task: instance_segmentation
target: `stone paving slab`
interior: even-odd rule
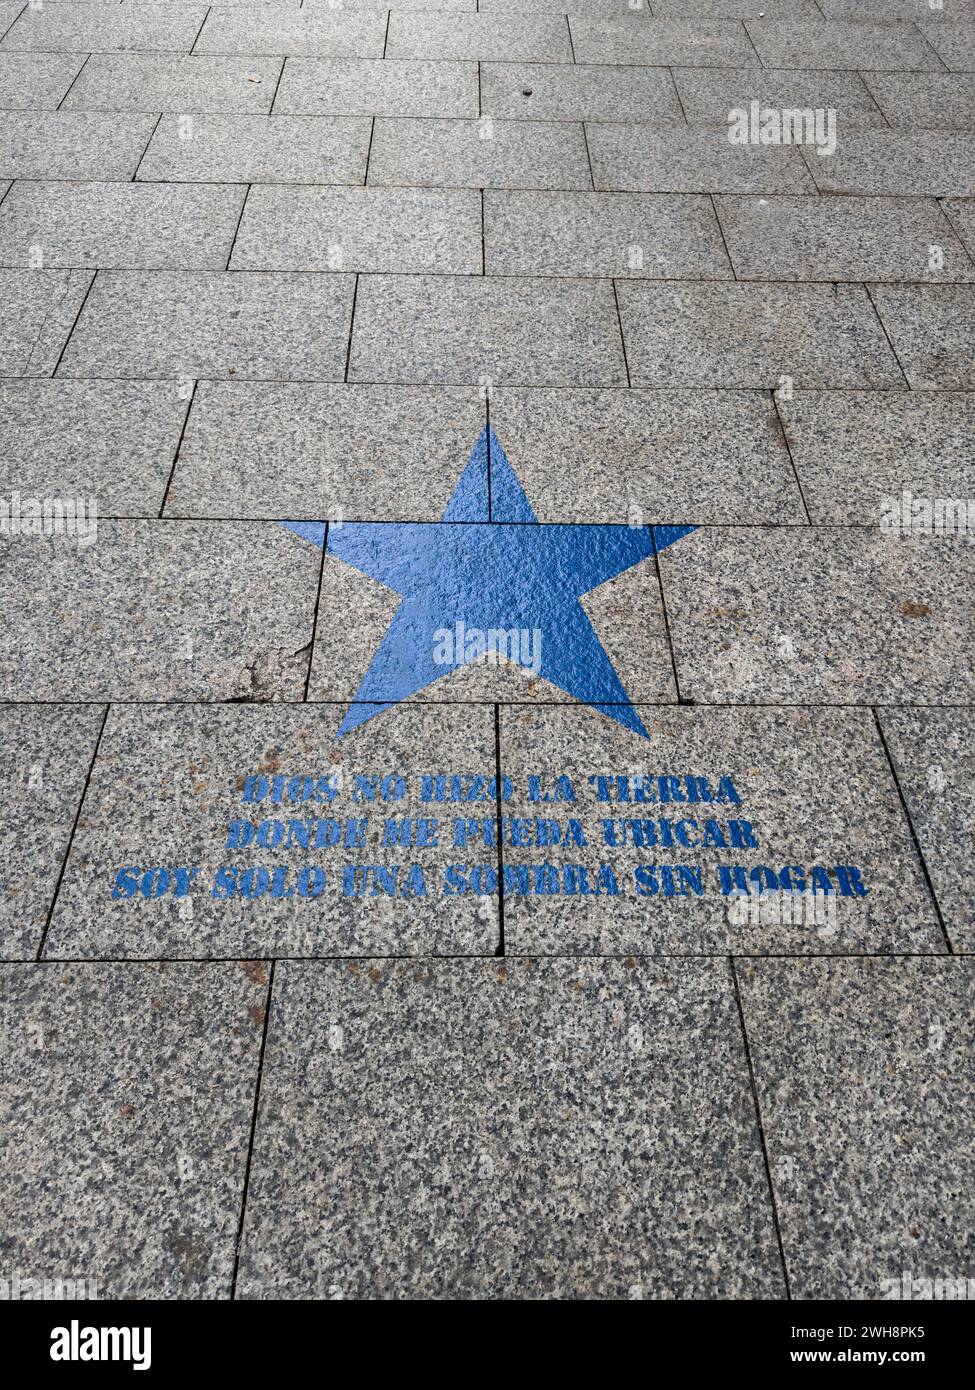
[[[100,516],[158,516],[189,404],[170,383],[109,381],[97,382],[30,380],[0,381],[0,494],[7,499],[17,489],[23,498],[94,499]]]
[[[884,115],[871,95],[873,76],[869,80],[849,71],[766,70],[760,68],[706,69],[677,67],[672,74],[688,122],[720,126],[727,132],[730,110],[748,110],[753,99],[763,107],[836,110],[836,132],[865,127],[885,127]],[[908,75],[899,74],[890,81],[899,81]],[[938,80],[925,76],[921,81]]]
[[[42,53],[0,53],[0,110],[7,111],[22,109],[53,111],[63,99],[84,64],[82,56]]]
[[[0,49],[7,51],[34,51],[83,53],[106,52],[190,52],[207,15],[206,4],[157,4],[144,6],[91,4],[77,5],[57,4],[34,8],[25,6],[21,15],[0,41]]]
[[[970,255],[975,249],[975,198],[946,200],[943,204],[943,210],[953,226],[959,234]]]
[[[353,13],[304,9],[294,12],[268,8],[222,7],[212,6],[194,49],[195,54],[252,54],[324,57],[383,58],[386,16],[379,12]]]
[[[963,390],[975,388],[975,343],[971,327],[975,319],[975,293],[970,286],[879,286],[872,292],[879,313],[909,382],[914,389],[948,389]]]
[[[486,379],[498,383],[552,386],[625,386],[626,371],[613,288],[609,283],[564,278],[556,283],[543,277],[477,278],[369,276],[359,284],[348,374],[348,381],[458,385],[479,384]]]
[[[379,188],[307,188],[253,188],[249,196],[229,267],[233,270],[343,270],[364,272],[480,274],[483,257],[480,196],[475,189]]]
[[[3,831],[0,835],[0,957],[4,960],[32,960],[36,956],[68,847],[73,823],[84,789],[104,713],[102,707],[39,706],[0,706],[0,768],[2,772]]]
[[[478,116],[478,71],[476,63],[355,59],[322,59],[288,58],[275,99],[275,113],[367,115],[412,117],[469,118]]]
[[[816,0],[824,17],[829,20],[838,19],[855,20],[866,18],[881,20],[942,21],[975,18],[975,5],[972,0],[948,0],[941,10],[935,9],[929,0]]]
[[[813,539],[789,529],[700,529],[660,554],[659,562],[681,695],[701,703],[912,704],[922,695],[929,704],[969,703],[975,687],[972,673],[975,643],[968,606],[975,569],[975,551],[963,536],[889,536],[873,525],[853,528],[818,528]]]
[[[975,267],[934,199],[823,197],[717,197],[714,205],[737,279],[746,280],[968,282],[975,280]],[[939,247],[941,254],[932,254],[932,247]]]
[[[943,66],[937,54],[914,25],[882,22],[825,20],[780,20],[768,18],[745,20],[745,26],[763,65],[770,68],[851,69],[866,71],[943,71]]]
[[[656,196],[625,193],[558,193],[487,191],[484,200],[484,263],[488,274],[598,276],[662,279],[732,279],[732,272],[711,201],[705,197]]]
[[[320,560],[309,547],[300,547],[276,524],[119,521],[99,521],[95,543],[85,544],[76,536],[21,536],[3,551],[3,582],[6,599],[5,625],[0,636],[0,699],[37,700],[301,700],[307,672]]]
[[[246,190],[230,185],[159,186],[118,183],[19,182],[0,208],[0,266],[28,266],[33,251],[50,268],[222,269],[227,265]]]
[[[593,184],[582,125],[555,122],[409,119],[376,118],[375,123],[369,166],[368,183],[378,185],[406,185],[493,188],[591,189]]]
[[[203,381],[197,390],[166,502],[166,516],[365,520],[440,520],[468,460],[472,444],[485,426],[485,407],[474,388],[215,383]]]
[[[135,54],[93,54],[63,102],[65,111],[150,111],[155,112],[268,114],[283,65],[282,58],[254,57],[218,57]]]
[[[975,131],[975,74],[940,73],[920,74],[872,74],[865,74],[864,80],[891,125],[895,127]]]
[[[960,960],[754,960],[736,964],[792,1298],[884,1299],[916,1297],[909,1280],[971,1278],[971,1251],[966,1239],[975,1215],[969,1190],[961,1177],[972,1161],[970,1131],[963,1118],[971,1110],[971,962]]]
[[[830,158],[818,158],[804,150],[805,158],[821,193],[876,195],[944,196],[972,194],[975,190],[975,158],[970,137],[961,133],[920,130],[909,132],[854,132],[846,136]]]
[[[917,25],[920,31],[948,69],[957,72],[975,72],[975,31],[970,23],[929,22]]]
[[[344,706],[311,704],[285,708],[115,707],[103,736],[46,946],[46,957],[183,957],[495,954],[499,931],[496,848],[472,840],[466,848],[455,847],[455,820],[480,816],[495,824],[495,745],[491,707],[413,708],[362,726],[335,742]],[[483,787],[480,804],[436,802],[437,777]],[[400,865],[395,891],[375,877],[375,866]],[[322,790],[310,801],[300,799],[305,777]],[[395,843],[404,826],[421,839]],[[298,778],[295,803],[286,799],[291,779]],[[141,810],[134,818],[121,812],[135,803]]]
[[[975,771],[969,735],[972,709],[942,709],[880,710],[881,725],[944,918],[946,932],[956,951],[970,954],[975,944],[975,912],[968,887],[969,869],[975,855]]]
[[[595,186],[601,190],[626,190],[685,193],[721,192],[732,193],[814,193],[815,187],[796,148],[781,146],[733,145],[722,132],[707,130],[656,129],[645,125],[607,124],[594,125],[587,133]]]
[[[0,376],[44,377],[53,373],[92,282],[92,275],[85,271],[31,270],[0,270]]]
[[[238,182],[364,184],[371,136],[371,122],[366,118],[291,117],[275,115],[162,116],[136,173],[139,180],[168,181],[234,181]]]
[[[627,121],[638,111],[643,120],[684,125],[684,118],[671,75],[668,70],[634,67],[524,63],[482,63],[480,67],[482,112],[490,117],[576,121]]]
[[[5,1199],[5,1237],[10,1266],[23,1279],[94,1278],[99,1298],[229,1298],[267,994],[267,973],[257,962],[205,965],[182,964],[35,966],[11,965],[0,968],[0,1012],[9,1064],[0,1087],[9,1167]]]
[[[89,180],[132,179],[157,118],[149,114],[110,115],[101,113],[16,111],[5,115],[0,130],[0,175],[13,179],[24,178]]]
[[[894,781],[870,710],[640,708],[650,741],[588,709],[539,710],[514,706],[501,709],[501,766],[514,791],[502,809],[506,949],[516,954],[837,954],[899,951],[944,952],[946,947]]]
[[[778,19],[821,17],[822,11],[816,0],[653,0],[653,13],[655,18],[673,17],[690,19],[695,17],[748,19],[768,16]]]
[[[394,10],[390,14],[385,55],[392,59],[417,59],[553,63],[574,61],[565,17],[550,14],[513,18],[508,15],[406,13]]]
[[[778,407],[810,516],[816,524],[880,524],[895,502],[902,503],[905,491],[920,498],[950,497],[965,498],[975,495],[975,396],[952,392],[891,392],[799,391],[792,400],[779,400]]]
[[[645,19],[638,16],[622,15],[617,18],[571,16],[569,21],[575,58],[580,63],[611,63],[716,67],[739,67],[759,64],[755,52],[741,21],[729,19]]]
[[[806,518],[787,449],[770,395],[757,392],[547,391],[501,387],[491,393],[491,425],[542,522],[640,524],[695,523],[756,523],[805,524]],[[508,519],[500,508],[496,519]]]
[[[58,372],[66,377],[216,378],[342,380],[345,367],[354,283],[352,275],[314,275],[111,271],[100,274],[74,330]]]
[[[512,962],[284,963],[276,975],[238,1288],[243,1298],[487,1298],[782,1297],[783,1284],[737,1012],[726,965],[718,962]],[[276,1156],[286,1133],[290,1159],[284,1168]]]
[[[904,379],[864,287],[851,285],[682,283],[677,285],[621,282],[617,291],[632,386],[774,387],[781,376],[789,376],[797,387],[904,387]]]

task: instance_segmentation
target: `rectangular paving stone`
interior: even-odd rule
[[[386,16],[380,12],[348,13],[340,11],[280,10],[276,7],[254,8],[213,6],[193,51],[203,54],[253,54],[296,56],[382,58],[386,28]]]
[[[622,15],[650,18],[650,0],[634,0],[632,5],[626,0],[534,0],[529,7],[534,15],[538,13],[612,17]],[[525,8],[524,0],[478,0],[478,12],[500,16],[522,15]],[[426,8],[433,8],[432,4],[427,0]]]
[[[348,376],[349,381],[433,384],[477,384],[487,379],[497,383],[534,385],[625,386],[626,372],[615,300],[611,284],[567,279],[555,283],[538,278],[368,277],[359,284]]]
[[[357,59],[326,59],[288,58],[275,101],[275,113],[366,115],[428,117],[476,117],[478,113],[478,71],[475,63]]]
[[[868,74],[864,79],[889,122],[895,127],[975,130],[975,74],[941,73],[899,73],[895,74]]]
[[[245,182],[314,182],[358,184],[364,183],[372,124],[365,118],[292,117],[273,115],[201,115],[192,118],[191,137],[186,137],[186,116],[163,116],[138,169],[139,180],[188,181],[223,180]]]
[[[85,786],[104,711],[97,706],[25,705],[0,707],[0,769],[2,773],[3,830],[0,834],[0,860],[3,890],[0,894],[0,959],[35,959]]]
[[[129,180],[134,174],[157,118],[150,114],[111,115],[96,113],[31,111],[6,113],[0,131],[0,175],[7,178],[100,180],[115,179]]]
[[[863,960],[755,960],[736,964],[782,1240],[794,1299],[886,1300],[925,1296],[912,1291],[911,1280],[972,1278],[971,1250],[965,1239],[973,1220],[971,1191],[958,1178],[971,1161],[970,1133],[961,1119],[971,1108],[971,962],[956,960]]]
[[[283,64],[282,58],[254,57],[218,57],[135,54],[115,55],[93,54],[67,96],[64,107],[66,111],[137,111],[195,113],[268,113]]]
[[[58,54],[0,53],[0,109],[7,111],[21,109],[54,110],[62,100],[83,65],[84,59],[80,56]]]
[[[805,157],[821,193],[876,195],[905,195],[966,196],[975,192],[975,155],[970,137],[959,133],[922,130],[910,132],[852,132],[843,139],[832,156],[823,159],[807,152]]]
[[[627,121],[637,112],[644,120],[684,125],[684,119],[669,71],[648,68],[594,65],[486,63],[481,65],[481,110],[488,117],[577,121]]]
[[[734,997],[725,963],[511,962],[284,963],[276,975],[237,1291],[244,1298],[312,1297],[381,1298],[527,1298],[782,1297],[784,1289]],[[287,1133],[289,1161],[283,1170],[277,1156]]]
[[[953,226],[957,231],[970,256],[975,252],[975,198],[946,200],[943,204],[943,210]]]
[[[88,52],[190,52],[207,14],[206,4],[105,5],[101,4],[46,4],[39,8],[25,7],[14,25],[7,31],[0,44],[5,51]]]
[[[94,499],[100,516],[155,516],[159,512],[189,403],[170,383],[106,381],[102,382],[26,380],[0,382],[0,495],[9,498],[16,489],[23,498]]]
[[[787,71],[745,67],[723,69],[675,68],[672,75],[688,122],[720,126],[727,132],[730,110],[750,110],[751,101],[758,101],[761,108],[835,111],[837,138],[845,138],[846,130],[864,127],[885,127],[883,115],[864,83],[868,80],[873,90],[873,77],[862,79],[854,72]],[[883,80],[900,81],[908,76],[900,73],[897,77]],[[917,80],[934,80],[926,76]]]
[[[27,377],[50,376],[53,372],[93,279],[90,273],[78,271],[50,270],[0,270],[0,376]]]
[[[663,523],[806,523],[806,519],[786,445],[769,395],[756,392],[547,391],[501,387],[491,393],[491,427],[530,497],[535,512],[541,522],[644,524]],[[506,520],[503,510],[495,509],[498,520]]]
[[[975,268],[934,199],[823,197],[760,198],[718,196],[715,205],[735,274],[740,280],[757,279],[816,281],[975,281]],[[932,259],[932,246],[941,247],[941,255]]]
[[[975,291],[969,286],[878,286],[872,293],[879,314],[912,389],[975,389],[975,341],[971,326],[975,320]]]
[[[975,769],[970,742],[971,709],[885,709],[879,712],[882,728],[943,915],[947,934],[956,952],[971,953],[975,940],[975,914],[967,882],[975,853]]]
[[[484,203],[484,244],[487,274],[534,274],[658,278],[731,279],[732,275],[711,201],[703,197],[660,196],[622,193],[555,193],[487,191]]]
[[[252,188],[234,247],[231,270],[343,270],[363,272],[481,274],[483,256],[480,195],[475,189],[375,188]]]
[[[733,19],[647,19],[626,14],[616,18],[571,16],[569,21],[575,58],[579,63],[602,63],[645,64],[657,66],[678,65],[712,67],[760,65],[741,21]]]
[[[25,7],[26,0],[0,0],[0,35],[9,28]]]
[[[0,698],[23,700],[229,700],[240,701],[301,700],[307,671],[320,562],[309,546],[296,546],[294,537],[273,523],[129,521],[99,521],[94,544],[82,544],[76,536],[18,536],[18,547],[5,546],[3,576],[7,618],[0,637]]]
[[[494,956],[499,936],[495,848],[455,848],[455,818],[486,817],[495,824],[495,738],[491,707],[399,708],[336,739],[345,709],[340,705],[301,705],[274,709],[219,705],[206,708],[113,708],[88,790],[44,954],[50,957],[188,957],[455,954]],[[452,804],[434,800],[437,777],[482,789],[481,802]],[[316,800],[285,801],[293,777],[324,788]],[[423,820],[423,845],[390,838]],[[144,809],[138,818],[120,814],[120,789]],[[374,869],[378,864],[398,885],[388,895]],[[152,897],[165,880],[144,875],[166,867],[170,886]],[[306,543],[291,535],[294,548],[314,554]],[[198,870],[178,881],[177,868]]]
[[[631,384],[649,386],[774,387],[782,375],[791,377],[797,387],[904,387],[904,379],[864,287],[779,284],[661,284],[621,282],[617,290]]]
[[[500,709],[502,772],[513,792],[501,807],[506,949],[514,954],[843,954],[864,952],[947,950],[871,711],[778,709],[752,710],[637,707],[651,741],[592,709],[537,710],[515,705]],[[687,536],[663,553],[669,555],[694,539]]]
[[[781,68],[929,71],[943,71],[937,55],[913,24],[863,21],[849,22],[831,19],[790,20],[767,18],[744,20],[745,26],[763,64],[768,67]]]
[[[267,994],[267,972],[259,963],[9,966],[0,969],[0,1010],[4,1046],[11,1061],[0,1084],[9,1167],[5,1190],[5,1238],[12,1269],[24,1279],[94,1279],[98,1298],[229,1298],[230,1293]]]
[[[77,324],[59,370],[62,377],[223,378],[341,380],[345,369],[354,282],[352,275],[313,275],[111,271],[100,274]]]
[[[304,0],[302,8],[311,11],[327,11],[343,10],[347,12],[357,12],[375,10],[386,12],[392,10],[416,11],[461,12],[474,12],[477,8],[477,0]]]
[[[227,264],[246,190],[230,185],[156,186],[119,183],[19,182],[0,208],[0,265],[28,266],[32,248],[40,250],[45,267],[171,269],[223,269]]]
[[[965,72],[975,72],[975,31],[970,23],[950,23],[942,21],[935,23],[922,23],[917,26],[925,38],[950,71]]]
[[[783,19],[794,18],[821,17],[822,12],[815,0],[653,0],[653,13],[655,18],[687,18],[698,17],[721,18],[750,18],[770,16]]]
[[[732,145],[724,132],[701,129],[659,129],[647,125],[597,124],[587,131],[594,181],[597,189],[697,193],[723,192],[810,193],[816,191],[797,148],[791,146]]]
[[[975,5],[972,0],[944,0],[940,10],[935,8],[930,0],[817,0],[823,15],[828,19],[842,19],[855,20],[865,18],[881,20],[944,21],[950,18],[955,20],[975,18]]]
[[[393,10],[390,17],[385,56],[394,59],[415,59],[526,62],[573,62],[573,56],[565,17],[553,14],[513,18],[506,14],[453,14],[405,13]]]
[[[485,407],[474,388],[404,387],[262,383],[201,382],[196,392],[166,504],[166,515],[263,518],[440,521],[485,422]]]
[[[376,119],[369,165],[369,183],[377,185],[411,185],[557,189],[593,187],[583,127],[551,122],[503,121],[413,120],[380,118]]]
[[[659,562],[682,697],[700,702],[856,704],[915,702],[921,694],[932,705],[972,700],[975,639],[967,607],[975,574],[975,551],[964,538],[894,537],[872,525],[854,528],[819,528],[813,537],[787,529],[700,530],[662,551]]]
[[[881,523],[892,501],[902,502],[905,491],[919,498],[967,498],[975,496],[975,395],[955,393],[802,391],[777,404],[813,522],[825,524]]]

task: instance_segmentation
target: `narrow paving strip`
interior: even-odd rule
[[[975,4],[951,0],[0,0],[0,921],[3,1279],[87,1278],[104,1298],[882,1299],[920,1279],[974,1280],[971,1124],[975,622]]]

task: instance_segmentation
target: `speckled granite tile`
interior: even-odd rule
[[[108,272],[100,274],[75,328],[59,370],[61,377],[122,377],[191,379],[202,377],[272,378],[342,380],[345,366],[354,282],[353,275],[193,272]]]
[[[139,180],[292,183],[362,184],[365,180],[371,128],[369,118],[208,115],[192,116],[163,115],[137,171]]]
[[[0,1016],[7,1059],[0,1090],[5,1118],[5,1256],[23,1281],[68,1278],[95,1280],[98,1299],[229,1299],[267,994],[267,973],[258,961],[226,964],[68,965],[11,965],[0,968]]]
[[[799,391],[792,400],[779,400],[779,409],[812,521],[821,524],[881,524],[885,504],[909,491],[916,497],[975,498],[975,395],[952,393],[833,391]]]
[[[743,22],[764,66],[773,68],[942,71],[937,55],[913,24],[863,21],[760,19],[754,18]]]
[[[768,16],[782,19],[820,17],[822,12],[817,6],[816,0],[652,0],[654,18],[735,18],[748,19]]]
[[[253,53],[278,56],[300,56],[382,58],[386,28],[386,15],[378,11],[357,13],[304,9],[296,12],[267,8],[226,8],[212,6],[194,49],[195,53],[224,55]]]
[[[0,110],[10,111],[19,109],[53,111],[62,100],[84,63],[82,55],[0,53]]]
[[[883,115],[857,73],[846,71],[770,70],[755,67],[730,69],[674,68],[673,76],[688,122],[720,126],[727,131],[731,109],[748,110],[753,99],[763,107],[836,110],[836,132],[844,137],[847,130],[863,127],[885,127]]]
[[[970,256],[975,256],[975,198],[945,200],[942,206],[953,227],[958,233]]]
[[[650,0],[533,0],[529,7],[533,15],[542,13],[612,18],[621,15],[650,18]],[[509,15],[523,17],[526,6],[523,0],[478,0],[478,12],[505,17]],[[435,8],[431,0],[427,0],[427,8]]]
[[[260,517],[264,518],[435,521],[440,520],[485,422],[485,407],[474,388],[408,387],[203,382],[198,387],[167,499],[166,516]]]
[[[481,110],[488,117],[574,121],[630,121],[637,112],[646,121],[684,125],[684,119],[671,76],[666,70],[635,67],[524,63],[485,63],[481,65]]]
[[[955,960],[770,960],[738,963],[743,1009],[793,1299],[877,1300],[933,1297],[931,1284],[912,1287],[912,1280],[975,1278],[969,1234],[975,1218],[971,1189],[964,1179],[973,1159],[969,1118],[974,1101],[970,1061],[973,1039],[971,962]]]
[[[904,286],[882,285],[872,290],[878,313],[913,389],[975,389],[975,337],[971,331],[975,319],[975,290],[970,286]]]
[[[92,273],[81,271],[51,270],[0,270],[0,376],[44,377],[52,374],[93,279]]]
[[[773,388],[783,375],[792,377],[796,386],[904,387],[904,379],[863,286],[776,284],[662,284],[621,282],[617,292],[632,385]]]
[[[512,792],[501,808],[506,950],[515,954],[650,954],[944,952],[946,947],[886,757],[869,710],[639,708],[650,742],[589,709],[506,707],[501,708],[501,768]]]
[[[903,128],[921,128],[975,130],[975,74],[937,73],[914,74],[910,73],[884,74],[870,73],[863,78],[891,125]]]
[[[16,111],[5,115],[0,131],[0,177],[33,179],[126,180],[132,178],[157,118],[149,113],[115,114],[110,115],[94,112],[56,112]]]
[[[971,0],[939,0],[943,5],[943,9],[937,10],[930,0],[817,0],[819,7],[826,19],[860,20],[864,18],[878,20],[946,21],[975,18],[975,3]]]
[[[796,147],[731,144],[724,132],[700,128],[678,130],[635,125],[598,123],[587,129],[595,186],[600,189],[695,193],[815,193],[815,186]]]
[[[556,283],[543,277],[419,277],[371,276],[359,281],[348,379],[355,382],[439,384],[478,384],[484,382],[534,385],[621,386],[627,383],[615,298],[610,282],[564,279]]]
[[[644,64],[656,66],[681,65],[709,67],[760,65],[742,22],[732,19],[647,19],[626,14],[616,18],[571,16],[569,21],[575,58],[579,63],[601,63]]]
[[[0,706],[0,778],[3,828],[0,832],[0,959],[34,959],[53,898],[76,814],[81,801],[104,711],[101,707],[46,705]]]
[[[488,190],[484,198],[484,249],[487,274],[597,276],[660,279],[732,279],[732,272],[711,201],[705,197],[592,192],[549,193]]]
[[[192,113],[268,113],[283,64],[283,58],[255,57],[214,57],[134,54],[117,55],[93,54],[67,96],[64,107],[65,111],[135,111]],[[144,148],[153,128],[150,124],[140,150]]]
[[[934,199],[823,197],[717,197],[714,203],[736,276],[741,280],[970,282],[975,280],[975,267]]]
[[[918,25],[923,35],[950,71],[963,72],[975,72],[975,28],[969,23],[950,23],[942,21],[935,23],[928,22]]]
[[[376,118],[369,164],[369,185],[420,185],[494,188],[591,189],[592,180],[582,125],[528,121],[493,121],[415,120]]]
[[[80,536],[22,536],[2,550],[5,623],[0,632],[0,700],[300,700],[308,667],[320,558],[273,523],[100,521],[94,543],[84,545]]]
[[[804,149],[803,154],[821,193],[876,195],[968,195],[975,192],[975,155],[971,138],[966,134],[928,130],[913,131],[851,132],[839,140],[834,155],[824,158]]]
[[[662,552],[659,562],[682,696],[702,702],[785,703],[957,703],[971,700],[975,686],[975,635],[969,615],[975,578],[975,550],[965,538],[888,536],[877,527],[820,529],[811,535],[786,529],[700,530]]]
[[[82,53],[139,51],[144,52],[190,52],[207,14],[207,4],[172,4],[116,5],[97,4],[24,6],[19,17],[0,42],[2,50]]]
[[[189,403],[170,384],[120,381],[84,382],[33,379],[20,381],[0,381],[0,495],[8,499],[15,490],[24,498],[95,499],[99,516],[156,516],[162,502]]]
[[[284,963],[277,969],[237,1293],[245,1298],[548,1298],[783,1297],[784,1289],[734,996],[724,962],[486,962]],[[289,1162],[277,1157],[286,1134]]]
[[[573,56],[565,16],[553,14],[513,17],[499,14],[416,14],[391,11],[385,54],[390,59],[417,59],[487,61],[572,62]]]
[[[469,118],[478,116],[478,89],[477,64],[470,62],[409,61],[360,59],[336,59],[320,60],[289,57],[275,101],[275,112],[321,115],[372,115],[408,117]]]
[[[946,930],[955,952],[975,952],[975,908],[969,888],[970,869],[975,857],[975,763],[971,746],[972,708],[956,709],[884,709],[879,712],[884,734],[945,921]]]
[[[805,523],[805,515],[786,446],[770,396],[759,392],[703,391],[695,392],[540,390],[500,387],[491,394],[492,427],[543,522],[656,523]],[[495,507],[496,519],[506,520],[502,507]]]
[[[44,266],[52,268],[88,268],[222,270],[231,251],[246,189],[229,185],[141,185],[117,182],[103,183],[19,182],[0,210],[0,265],[28,267],[32,255],[42,257]]]
[[[113,708],[102,742],[47,942],[46,957],[183,957],[494,954],[498,942],[497,850],[471,840],[457,842],[455,828],[474,817],[496,824],[494,718],[490,707],[400,708],[337,738],[345,706],[308,704],[295,707]],[[471,802],[434,797],[438,776],[471,792]]]

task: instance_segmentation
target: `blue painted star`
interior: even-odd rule
[[[580,702],[588,704],[642,736],[649,736],[578,599],[696,528],[689,526],[632,527],[601,524],[540,524],[494,433],[487,427],[478,440],[440,523],[348,523],[329,529],[327,551],[399,594],[402,599],[338,731],[340,736],[449,673],[437,651],[436,633],[452,633],[460,622],[466,631],[516,630],[541,634],[539,676]],[[324,523],[283,522],[284,526],[320,546],[326,542]],[[464,664],[462,650],[451,666]]]

